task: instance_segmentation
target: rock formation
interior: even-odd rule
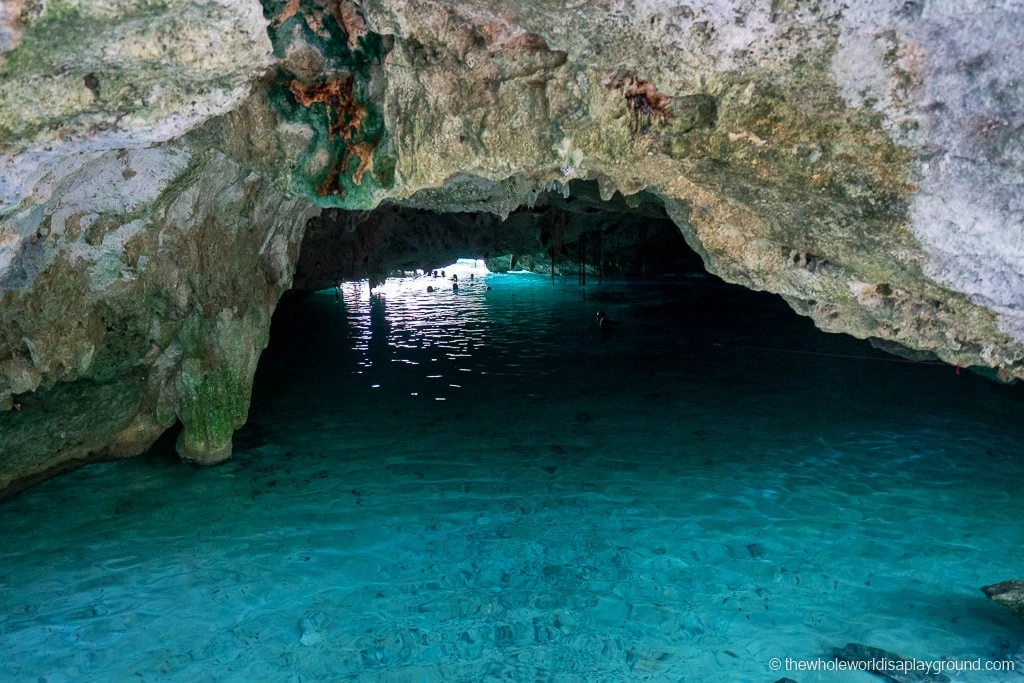
[[[1024,15],[1012,2],[927,0],[733,0],[543,3],[526,0],[241,0],[144,2],[140,0],[15,0],[0,6],[0,493],[81,461],[137,453],[175,421],[184,425],[178,448],[185,458],[212,463],[229,455],[232,430],[244,422],[251,379],[277,297],[290,287],[306,223],[322,208],[333,209],[319,226],[348,224],[347,212],[409,210],[489,213],[502,219],[535,205],[545,189],[588,180],[606,200],[618,195],[660,204],[710,271],[732,282],[778,293],[821,328],[992,371],[1005,381],[1024,377],[1024,68],[1017,55]],[[499,245],[522,221],[481,218],[482,238]]]
[[[878,648],[855,643],[848,643],[844,648],[834,648],[833,656],[838,660],[853,664],[854,670],[866,671],[889,683],[949,683],[951,679],[940,671],[933,671],[927,668],[932,662],[917,660],[912,660],[895,653]]]
[[[2,230],[3,295],[0,346],[0,491],[10,491],[87,460],[138,454],[179,420],[184,427],[177,447],[182,457],[208,464],[230,456],[232,432],[245,422],[253,374],[268,337],[271,315],[280,295],[289,288],[305,222],[316,210],[312,203],[284,192],[277,170],[287,156],[288,140],[264,134],[275,119],[264,98],[256,96],[240,104],[237,112],[214,119],[177,140],[147,147],[85,151],[48,168],[33,185],[32,202],[7,215]]]
[[[1009,580],[986,586],[980,588],[986,596],[997,603],[1024,617],[1024,581],[1016,580]]]

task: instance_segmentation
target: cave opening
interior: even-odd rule
[[[345,382],[335,372],[374,376],[371,389],[381,389],[386,382],[404,391],[407,379],[376,377],[370,368],[394,365],[411,369],[428,363],[444,366],[437,380],[458,372],[474,374],[456,359],[510,352],[525,339],[535,340],[546,349],[523,352],[523,358],[560,359],[554,366],[531,369],[558,385],[582,366],[592,376],[603,376],[602,363],[624,363],[614,353],[633,354],[628,363],[644,369],[625,381],[695,373],[716,384],[716,391],[744,393],[753,381],[761,392],[785,391],[783,385],[810,383],[808,388],[791,388],[790,404],[806,410],[806,419],[826,421],[834,407],[821,396],[840,402],[856,397],[882,404],[904,373],[918,373],[930,382],[968,384],[984,395],[1020,396],[976,379],[923,353],[914,354],[895,345],[822,332],[780,297],[730,284],[707,272],[700,255],[691,248],[656,193],[605,194],[597,181],[549,182],[531,204],[503,216],[481,211],[433,212],[414,200],[385,204],[369,212],[327,210],[308,224],[291,291],[281,302],[254,391],[253,410],[278,399],[302,368],[278,368],[278,363],[310,353],[312,358],[345,357],[351,365],[303,362],[315,376],[301,386],[304,394],[328,375],[327,394]],[[408,379],[411,397],[430,394],[420,382],[416,369]],[[400,358],[402,348],[434,349],[426,359]],[[507,374],[500,370],[479,372],[489,380]],[[451,397],[443,392],[431,397],[441,403]],[[602,327],[598,312],[611,323]],[[531,366],[521,359],[511,367]]]
[[[293,293],[319,291],[340,282],[366,279],[375,287],[391,274],[440,271],[461,257],[483,261],[489,271],[499,273],[520,270],[576,279],[579,285],[599,283],[606,277],[689,273],[694,274],[705,272],[700,258],[687,244],[657,196],[644,191],[628,197],[616,193],[604,198],[596,181],[573,181],[562,184],[554,180],[538,193],[532,205],[514,210],[506,217],[479,211],[452,211],[441,213],[419,207],[415,201],[404,204],[386,204],[371,212],[328,210],[308,224],[293,283]]]
[[[151,659],[138,629],[120,630],[118,643],[90,649],[111,604],[146,602],[168,670],[185,670],[198,660],[210,674],[267,681],[285,670],[318,679],[359,677],[477,680],[492,674],[522,681],[564,674],[589,680],[626,680],[652,672],[663,680],[761,680],[772,655],[814,659],[826,628],[837,651],[854,658],[879,642],[877,624],[921,634],[942,614],[941,652],[957,656],[994,656],[980,633],[1001,635],[1006,653],[1019,650],[1016,617],[975,595],[979,586],[1017,573],[1018,520],[1024,507],[1014,488],[1024,413],[1020,391],[944,365],[909,362],[846,336],[823,334],[776,296],[731,285],[709,275],[651,194],[621,211],[587,211],[586,188],[553,188],[538,204],[502,220],[480,213],[434,214],[415,207],[386,206],[371,214],[331,212],[308,232],[292,293],[280,301],[255,379],[247,424],[234,435],[234,457],[216,468],[183,467],[172,461],[175,433],[169,432],[150,456],[80,469],[7,502],[9,561],[26,590],[0,593],[0,608],[13,615],[12,595],[28,594],[33,563],[61,555],[47,539],[77,538],[71,590],[85,619],[63,630],[114,675]],[[42,603],[39,618],[59,618],[69,607],[63,599]],[[131,538],[131,553],[111,554],[110,538]],[[146,580],[108,583],[122,569]],[[47,511],[45,534],[32,526]]]

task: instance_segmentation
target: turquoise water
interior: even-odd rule
[[[12,680],[254,681],[259,680],[464,681],[776,681],[878,681],[868,673],[772,671],[771,658],[830,659],[832,649],[854,641],[924,660],[1021,659],[1024,622],[984,598],[979,586],[1024,575],[1024,499],[1021,495],[1024,394],[947,366],[899,363],[856,340],[818,333],[776,300],[695,277],[588,286],[584,301],[573,277],[554,285],[541,275],[509,274],[464,281],[461,291],[424,292],[429,279],[390,280],[378,296],[359,283],[282,304],[257,379],[249,425],[237,437],[235,459],[212,470],[181,465],[161,447],[140,459],[92,466],[43,484],[0,506],[0,678]],[[1013,681],[1022,673],[949,673],[954,681]],[[599,308],[618,324],[602,336],[593,317]],[[764,348],[865,356],[872,360],[768,351]]]

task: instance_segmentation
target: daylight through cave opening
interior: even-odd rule
[[[602,200],[597,182],[572,181],[563,186],[550,183],[531,206],[518,208],[505,218],[492,213],[474,212],[439,213],[409,204],[384,204],[370,212],[328,210],[310,221],[305,235],[293,283],[293,292],[317,291],[333,286],[338,282],[368,279],[374,286],[393,273],[439,270],[461,258],[481,259],[492,273],[520,270],[600,281],[604,276],[647,275],[688,272],[704,273],[700,257],[690,249],[659,199],[646,191],[627,197],[617,194]]]

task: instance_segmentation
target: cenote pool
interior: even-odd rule
[[[257,377],[250,422],[237,436],[234,459],[209,470],[178,463],[168,442],[141,458],[89,467],[44,483],[0,506],[0,678],[18,681],[777,681],[880,681],[873,674],[772,670],[771,659],[831,660],[833,650],[855,642],[923,660],[1021,659],[1024,622],[984,597],[979,586],[1024,576],[1023,388],[1003,386],[947,366],[904,364],[853,339],[819,333],[778,300],[695,276],[587,285],[585,300],[574,278],[494,273],[427,295],[432,278],[397,279],[370,294],[365,282],[282,302]],[[951,681],[1010,681],[1024,675],[1024,662],[1016,672],[948,672]],[[596,327],[597,309],[617,323],[604,335]]]

